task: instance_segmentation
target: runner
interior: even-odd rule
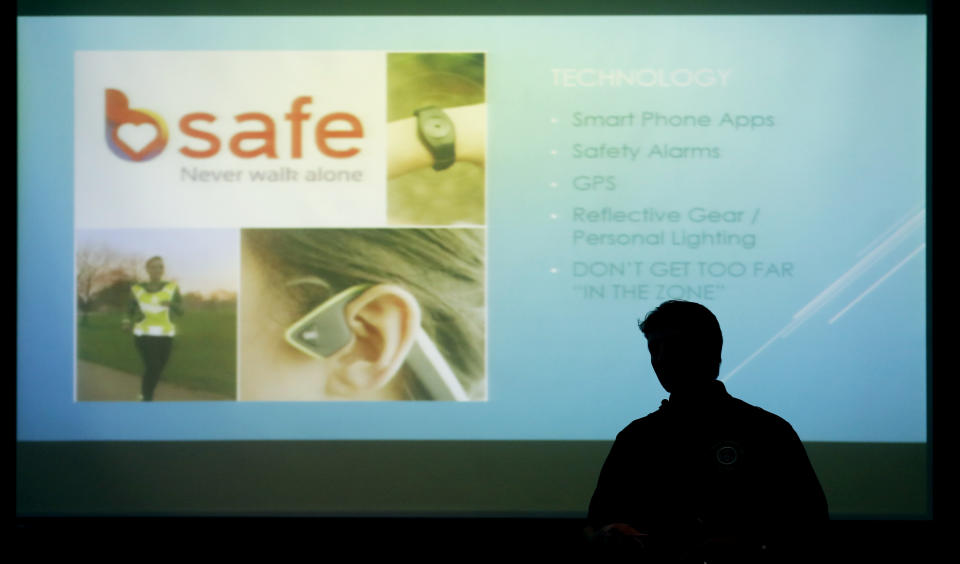
[[[133,284],[131,288],[132,296],[128,310],[128,316],[122,321],[124,330],[132,329],[135,345],[144,363],[144,370],[139,401],[153,401],[154,392],[171,353],[176,329],[171,319],[171,314],[178,316],[183,314],[182,302],[178,285],[174,282],[169,282],[162,279],[164,272],[164,263],[162,257],[154,256],[146,261],[146,268],[149,278],[147,282]]]

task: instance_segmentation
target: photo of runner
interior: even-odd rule
[[[236,399],[236,301],[238,270],[237,231],[231,230],[82,230],[77,232],[76,261],[77,329],[76,400],[81,401],[211,401]]]

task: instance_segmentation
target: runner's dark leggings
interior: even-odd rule
[[[144,401],[152,401],[155,389],[160,379],[161,374],[169,358],[173,342],[173,337],[153,336],[136,336],[134,342],[143,362],[145,367],[142,379],[141,391]]]

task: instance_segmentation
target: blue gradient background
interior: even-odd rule
[[[573,260],[793,261],[796,274],[791,280],[668,278],[669,284],[723,283],[716,300],[705,302],[717,315],[726,335],[721,378],[780,332],[796,313],[853,266],[870,242],[925,204],[926,36],[923,16],[567,18],[18,18],[18,290],[17,419],[19,440],[426,439],[610,439],[629,421],[655,409],[664,395],[654,377],[635,321],[662,300],[583,300],[574,291]],[[488,371],[490,398],[486,403],[75,403],[73,399],[74,329],[73,260],[73,52],[80,50],[202,50],[206,49],[444,51],[487,52],[488,146]],[[922,225],[786,338],[774,341],[726,382],[731,393],[787,418],[805,441],[925,441],[926,433],[925,253],[918,254],[832,325],[827,320],[925,241]],[[572,207],[654,208],[684,210],[694,206],[760,211],[756,249],[590,248],[571,245]],[[554,88],[550,69],[561,67],[634,68],[732,68],[730,84],[724,89]],[[755,131],[664,129],[585,130],[571,127],[572,112],[622,113],[649,109],[669,113],[754,113],[775,115],[776,127]],[[573,143],[657,144],[721,146],[723,159],[691,161],[585,161],[569,158]],[[569,182],[576,174],[616,175],[615,191],[579,192]],[[611,232],[651,230],[642,225],[591,224],[585,230]],[[651,276],[628,282],[660,284]]]

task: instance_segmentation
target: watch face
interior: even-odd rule
[[[431,117],[424,120],[423,125],[424,134],[432,138],[442,138],[448,135],[451,130],[451,125],[448,120],[441,117]]]

